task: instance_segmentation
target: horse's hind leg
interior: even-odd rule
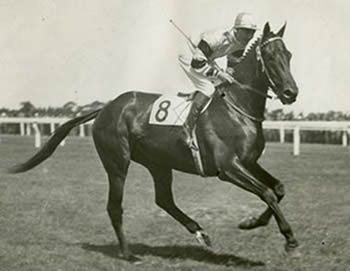
[[[209,246],[211,245],[209,237],[202,229],[199,224],[188,216],[177,207],[173,197],[172,186],[172,170],[164,168],[149,168],[151,174],[153,178],[155,190],[155,198],[156,204],[164,210],[176,220],[184,226],[190,233],[195,234],[198,241],[202,244]]]
[[[285,194],[284,186],[279,180],[274,177],[264,169],[258,164],[255,164],[249,167],[249,171],[258,179],[268,187],[275,193],[278,203],[282,200]],[[257,217],[250,217],[244,220],[239,224],[239,228],[247,230],[267,225],[273,214],[273,211],[268,207],[262,214]]]
[[[132,260],[131,252],[130,251],[128,245],[123,229],[122,217],[123,213],[122,205],[124,185],[125,181],[125,176],[121,175],[117,175],[113,172],[112,174],[108,173],[109,185],[109,190],[107,208],[108,213],[113,227],[119,242],[120,247],[122,256],[123,257],[128,260]]]
[[[130,156],[129,145],[126,137],[118,137],[113,134],[108,133],[104,133],[100,130],[94,132],[95,145],[104,167],[107,171],[109,183],[109,190],[107,208],[108,213],[113,227],[119,242],[122,256],[124,258],[131,261],[138,260],[131,253],[128,246],[123,229],[123,220],[122,215],[123,213],[122,204],[125,180],[130,162]]]

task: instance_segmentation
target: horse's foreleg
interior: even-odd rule
[[[190,233],[195,234],[199,242],[210,246],[210,240],[208,235],[204,232],[199,224],[188,216],[177,207],[173,197],[172,186],[172,173],[171,169],[157,168],[149,168],[153,178],[155,190],[155,200],[156,204],[164,210],[176,220],[184,226]]]
[[[279,180],[274,177],[264,169],[258,164],[254,164],[249,167],[249,171],[258,179],[268,187],[273,190],[277,198],[277,201],[280,202],[285,194],[284,190],[284,186]],[[273,211],[268,207],[260,216],[256,217],[251,217],[244,220],[239,224],[239,228],[247,230],[267,225],[273,214]]]
[[[237,185],[242,188],[259,196],[269,207],[272,211],[275,217],[281,233],[283,234],[287,241],[286,246],[287,250],[297,247],[298,245],[297,241],[294,236],[291,228],[284,216],[278,205],[278,200],[274,192],[254,176],[240,161],[236,156],[233,160],[231,165],[226,168],[222,168],[219,177],[221,179]]]

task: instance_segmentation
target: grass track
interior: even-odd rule
[[[292,145],[268,144],[267,149],[260,163],[286,185],[287,194],[281,205],[285,215],[292,226],[300,245],[301,257],[289,257],[283,251],[284,240],[273,219],[267,227],[247,232],[237,229],[239,221],[249,215],[260,213],[266,206],[256,197],[233,186],[213,178],[204,179],[175,171],[174,191],[178,205],[188,214],[199,222],[209,234],[213,242],[212,251],[197,245],[193,236],[154,204],[153,184],[149,173],[142,167],[133,163],[130,168],[125,192],[124,209],[124,225],[132,250],[143,259],[142,265],[134,265],[117,258],[118,247],[106,211],[107,180],[90,138],[68,138],[66,146],[60,147],[46,163],[27,173],[18,175],[0,175],[0,270],[210,270],[346,270],[350,265],[350,150],[341,146],[319,145],[302,145],[300,157],[292,157]],[[3,137],[0,146],[0,167],[6,167],[29,157],[35,151],[32,137]]]

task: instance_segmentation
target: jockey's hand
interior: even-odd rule
[[[226,72],[221,72],[218,77],[222,80],[225,81],[230,82],[228,83],[233,83],[235,80],[231,75]]]
[[[232,76],[233,76],[234,72],[235,72],[234,69],[235,68],[229,67],[226,69],[226,73],[227,73]]]

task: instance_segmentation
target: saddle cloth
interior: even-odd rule
[[[178,95],[168,95],[168,94],[160,96],[153,104],[149,120],[149,124],[159,125],[182,126],[184,123],[189,113],[191,107],[192,99],[188,98],[191,97],[191,94],[187,95],[181,94],[183,93],[178,93]],[[211,102],[211,98],[208,103],[201,112],[203,113]]]
[[[163,125],[182,126],[184,123],[189,113],[192,101],[186,98],[175,95],[161,95],[154,103],[151,112],[149,122],[150,124],[159,125]]]

